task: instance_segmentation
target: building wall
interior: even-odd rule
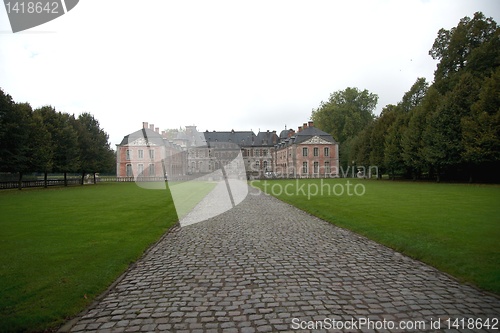
[[[311,178],[328,177],[332,177],[336,170],[338,160],[336,154],[337,150],[335,144],[329,143],[331,144],[300,144],[296,145],[295,156],[295,163],[297,175],[301,177]],[[308,153],[304,157],[304,149]],[[328,149],[327,154],[325,154],[325,149]]]
[[[231,153],[226,153],[223,147],[188,147],[171,144],[151,146],[139,145],[135,141],[134,145],[117,145],[117,177],[137,176],[142,169],[142,175],[146,177],[163,177],[165,173],[169,176],[178,176],[202,174],[209,173],[218,168],[218,163],[226,163],[234,154],[234,147]],[[330,142],[310,143],[304,143],[287,145],[277,149],[276,142],[262,142],[263,145],[242,146],[241,150],[248,178],[263,178],[267,172],[273,172],[279,177],[332,177],[338,175],[339,162],[338,157],[338,144]],[[329,156],[325,156],[325,146],[329,149]],[[305,157],[303,153],[303,148],[307,148],[308,153]],[[314,156],[314,149],[318,148],[318,155]],[[303,168],[304,162],[308,163],[307,168]],[[150,156],[150,151],[154,151],[154,156]],[[289,135],[295,135],[294,131]],[[274,136],[276,132],[271,132]]]
[[[159,146],[130,146],[119,146],[117,152],[119,160],[117,170],[117,177],[124,177],[139,176],[148,177],[162,177],[164,173],[162,161],[165,156],[165,151]]]

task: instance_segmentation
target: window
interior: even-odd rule
[[[151,149],[150,151],[149,149],[149,155],[150,159],[154,159],[155,155],[155,151]]]
[[[314,174],[318,174],[319,172],[319,162],[314,162],[313,166],[313,170]]]
[[[139,176],[143,176],[144,169],[144,165],[142,164],[138,164],[138,174]]]
[[[323,164],[325,164],[325,174],[330,174],[331,170],[330,169],[330,163],[331,162],[327,161]]]
[[[268,152],[267,149],[264,149],[263,152],[263,156],[267,156]]]
[[[126,167],[126,176],[129,177],[133,177],[132,165],[131,164],[127,164]]]
[[[318,147],[314,147],[313,150],[313,156],[317,157],[318,155],[319,157],[319,149]]]
[[[155,176],[155,165],[153,164],[149,164],[149,176]]]
[[[327,157],[329,156],[329,147],[325,147],[324,150],[324,156]]]
[[[308,167],[307,162],[303,162],[302,169],[302,174],[307,174],[308,170]],[[305,149],[307,149],[306,147]]]
[[[265,171],[267,171],[268,163],[268,161],[264,161],[263,163],[263,167]]]
[[[126,160],[130,160],[131,158],[131,151],[127,149],[126,152]]]
[[[302,149],[303,153],[302,151],[303,156],[307,157],[308,155],[308,149],[309,148],[305,147]]]
[[[141,148],[141,150],[138,150],[138,157],[139,159],[143,159],[144,157],[144,152]]]

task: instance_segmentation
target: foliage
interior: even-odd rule
[[[349,142],[364,129],[369,124],[373,121],[374,117],[373,111],[374,111],[378,100],[378,96],[366,90],[361,91],[357,88],[348,87],[345,90],[333,92],[327,102],[322,102],[317,109],[312,111],[311,118],[317,127],[331,134],[336,141],[340,143],[340,161],[343,166],[349,165],[349,147],[353,142]]]
[[[24,174],[30,172],[63,172],[111,172],[115,166],[115,158],[108,142],[108,135],[100,127],[98,121],[91,115],[85,112],[76,118],[72,115],[56,111],[52,106],[46,106],[33,110],[28,103],[15,103],[10,96],[6,94],[0,88],[0,171],[18,173],[20,183]]]
[[[381,171],[390,173],[392,177],[399,176],[417,179],[423,177],[440,179],[463,179],[487,181],[500,181],[497,171],[500,167],[500,30],[493,18],[485,18],[482,13],[475,13],[473,18],[464,17],[455,28],[449,30],[441,29],[429,53],[438,62],[433,84],[429,86],[425,79],[419,78],[396,106],[392,105],[386,106],[380,116],[375,119],[375,124],[365,123],[349,136],[337,136],[346,140],[340,142],[341,156],[347,156],[363,165],[377,165]],[[331,117],[327,117],[322,113],[325,107],[313,112],[313,116],[318,116],[317,126],[333,134],[344,131],[344,116],[331,112]]]

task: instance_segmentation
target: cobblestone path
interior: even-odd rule
[[[444,331],[449,323],[467,326],[469,318],[489,318],[491,324],[500,314],[500,300],[468,286],[460,284],[437,270],[348,231],[341,229],[263,194],[256,196],[253,191],[242,203],[232,210],[206,221],[183,227],[175,227],[143,258],[125,274],[116,286],[72,325],[70,332],[254,332],[301,331],[327,332],[342,331]],[[400,329],[401,324],[415,329]],[[328,329],[335,325],[343,330]]]

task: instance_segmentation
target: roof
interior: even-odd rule
[[[260,146],[273,146],[278,142],[278,138],[275,132],[265,131],[267,132],[259,132],[255,140],[255,145]]]
[[[164,145],[164,140],[162,136],[158,133],[152,130],[145,128],[144,128],[125,136],[124,137],[119,145],[122,146],[130,144],[138,139],[142,139],[146,140],[146,144],[160,145]]]
[[[293,130],[289,129],[287,129],[289,130],[285,129],[281,131],[279,137],[281,139],[285,139],[289,136],[287,135],[292,131],[293,133]]]
[[[211,132],[207,131],[203,133],[207,142],[229,142],[243,146],[253,145],[256,137],[253,131],[237,131],[231,130],[233,131],[225,131],[221,132],[215,131]]]
[[[298,144],[299,143],[306,141],[311,138],[315,136],[317,136],[327,141],[334,143],[336,143],[336,142],[331,135],[315,127],[308,127],[300,131],[295,133],[295,138],[294,143]]]

